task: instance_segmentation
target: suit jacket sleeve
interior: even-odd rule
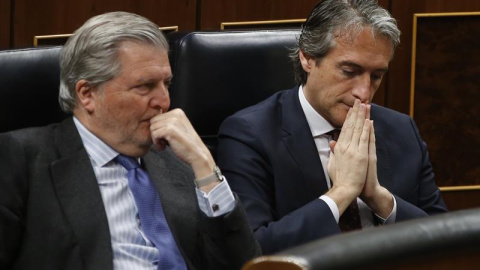
[[[239,269],[249,260],[261,255],[260,247],[254,238],[243,209],[238,198],[236,197],[236,204],[234,209],[225,215],[214,218],[206,216],[203,212],[199,211],[201,216],[200,231],[203,245],[202,249],[204,253],[203,257],[205,260],[206,269],[216,269],[221,270],[230,269],[235,270]]]
[[[249,221],[262,248],[264,254],[272,253],[313,240],[340,232],[337,224],[327,204],[316,197],[311,198],[307,203],[303,204],[292,211],[282,211],[278,206],[278,200],[286,199],[277,195],[275,190],[278,182],[290,177],[295,177],[295,173],[287,175],[277,175],[275,166],[282,166],[271,161],[271,146],[267,146],[262,138],[271,136],[265,134],[270,127],[263,127],[253,126],[249,120],[239,116],[234,116],[227,119],[222,125],[219,132],[218,163],[221,168],[234,192],[238,194],[246,210]],[[304,193],[298,195],[304,197],[305,191],[301,190],[287,190],[293,193],[297,192]],[[285,181],[294,181],[298,179],[289,179]]]
[[[414,136],[411,137],[412,145],[415,145],[418,152],[411,155],[419,158],[418,162],[415,161],[410,165],[412,169],[419,165],[419,169],[411,170],[418,173],[416,179],[403,179],[403,183],[413,182],[418,186],[406,191],[411,193],[414,189],[416,193],[415,199],[407,200],[406,195],[400,196],[395,194],[395,190],[391,191],[395,196],[397,203],[397,209],[396,222],[442,213],[447,211],[439,190],[435,183],[435,178],[432,166],[430,162],[426,143],[421,138],[417,127],[412,119],[408,118],[408,124],[403,127],[411,126],[411,129],[409,129]],[[403,161],[398,160],[395,162],[411,162],[405,157]]]
[[[10,269],[20,246],[24,224],[24,218],[25,200],[27,193],[26,173],[27,169],[23,150],[9,132],[5,134],[0,134],[0,229],[0,269]]]

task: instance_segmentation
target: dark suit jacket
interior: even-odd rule
[[[219,130],[218,162],[232,189],[237,193],[245,208],[251,225],[264,253],[271,253],[316,239],[341,232],[327,204],[318,198],[327,191],[327,185],[319,156],[307,122],[298,98],[298,87],[285,91],[279,92],[259,104],[243,110],[226,119]],[[425,144],[421,139],[413,120],[407,116],[379,106],[373,105],[370,116],[374,120],[378,165],[379,182],[395,196],[397,204],[396,222],[447,211],[434,180],[434,176]]]
[[[110,235],[107,218],[96,178],[88,156],[72,120],[69,119],[60,124],[0,134],[0,269],[113,269],[113,259]],[[156,152],[152,150],[144,158],[146,168],[159,191],[167,220],[178,244],[190,269],[239,269],[245,261],[259,254],[259,248],[254,239],[242,208],[238,203],[232,212],[220,218],[207,218],[199,208],[193,182],[194,176],[191,168],[176,158],[170,150]]]

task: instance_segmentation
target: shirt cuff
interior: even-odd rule
[[[233,210],[235,206],[235,199],[231,190],[224,176],[223,181],[213,188],[208,194],[201,190],[196,188],[197,199],[198,199],[200,209],[209,217],[215,217],[223,215]]]
[[[334,201],[329,197],[325,195],[322,195],[319,199],[323,200],[329,207],[337,223],[339,222],[339,212],[338,207]]]
[[[394,224],[396,220],[397,206],[395,196],[392,195],[394,201],[394,205],[392,211],[386,219],[383,218],[375,214],[375,216],[380,225]]]

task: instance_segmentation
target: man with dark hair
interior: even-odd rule
[[[270,253],[340,232],[398,222],[404,220],[445,212],[446,208],[435,183],[426,145],[421,139],[413,120],[407,116],[370,103],[381,82],[399,42],[400,32],[390,14],[373,0],[324,0],[317,4],[303,25],[296,50],[292,54],[296,79],[299,85],[292,89],[279,92],[262,102],[235,114],[224,121],[219,132],[218,160],[232,188],[239,196],[246,209],[248,218],[264,253]]]
[[[113,12],[93,17],[75,32],[64,47],[60,56],[61,80],[59,99],[62,110],[73,113],[73,117],[61,123],[39,128],[32,128],[0,134],[0,269],[226,269],[238,269],[248,260],[260,254],[260,249],[254,238],[242,208],[230,189],[206,146],[202,142],[185,115],[179,108],[168,112],[170,101],[168,89],[172,76],[168,58],[168,43],[156,25],[143,17],[125,12]]]

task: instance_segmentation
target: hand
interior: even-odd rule
[[[391,212],[393,208],[393,198],[389,191],[380,185],[378,180],[377,173],[377,166],[376,145],[374,129],[372,120],[370,120],[371,124],[370,137],[368,157],[368,165],[367,176],[365,184],[360,197],[372,210],[375,213],[383,218],[387,218]]]
[[[369,115],[369,110],[365,104],[361,104],[359,100],[356,100],[354,106],[349,110],[339,138],[337,142],[332,142],[331,147],[335,149],[330,154],[330,158],[328,167],[328,171],[333,183],[332,189],[326,194],[334,200],[339,208],[340,214],[348,206],[353,199],[360,195],[364,187],[367,175],[368,164],[369,139],[371,131],[371,121],[367,118]]]
[[[150,127],[152,140],[159,151],[164,150],[167,144],[171,147],[172,150],[178,158],[191,166],[197,179],[204,177],[212,173],[215,163],[210,152],[194,129],[184,112],[180,109],[175,109],[165,113],[161,113],[154,117],[150,121]]]

